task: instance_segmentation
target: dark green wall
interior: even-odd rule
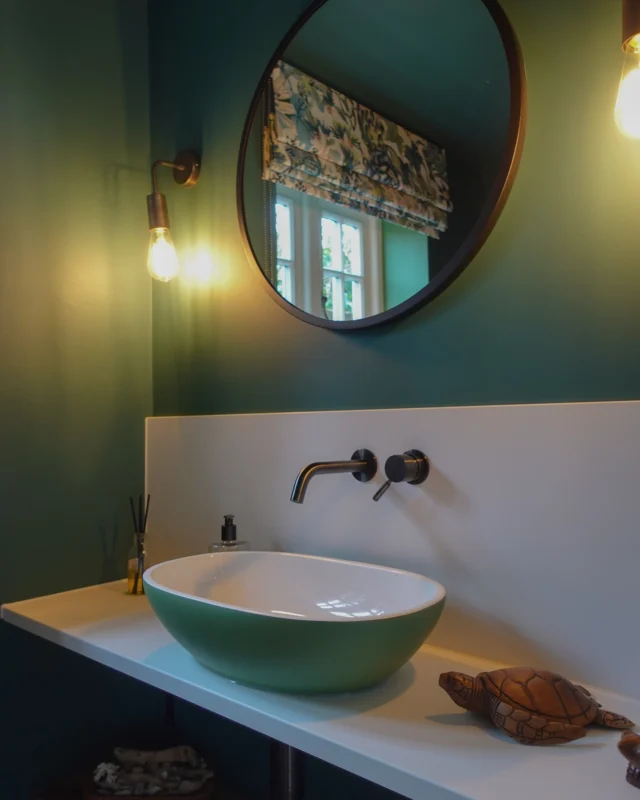
[[[119,576],[131,533],[125,498],[142,489],[144,462],[144,417],[151,412],[151,316],[149,283],[144,270],[148,143],[148,93],[146,3],[120,0],[4,0],[0,5],[0,149],[4,156],[0,189],[0,442],[0,603],[46,594]],[[159,709],[155,692],[0,623],[0,684],[3,688],[0,718],[0,796],[9,800],[24,800],[31,788],[95,752],[117,730],[130,728]]]
[[[219,263],[219,283],[204,292],[171,285],[154,287],[154,389],[156,414],[533,402],[631,398],[640,396],[640,271],[637,264],[637,221],[640,210],[640,144],[621,138],[614,125],[612,111],[619,75],[620,3],[616,0],[584,0],[577,15],[573,4],[547,0],[503,0],[523,47],[529,84],[529,122],[522,163],[510,200],[490,239],[462,277],[440,298],[400,323],[356,335],[334,333],[302,324],[277,306],[263,289],[263,278],[247,263],[238,229],[235,204],[236,157],[245,114],[258,79],[280,37],[307,4],[302,0],[263,3],[253,0],[221,4],[189,0],[197,25],[171,0],[157,0],[152,5],[152,147],[155,155],[172,152],[176,145],[203,143],[203,175],[191,198],[174,198],[176,239],[201,237],[207,240]]]
[[[0,195],[0,367],[4,381],[0,404],[4,422],[0,481],[7,501],[0,504],[4,556],[0,561],[0,600],[7,601],[103,578],[103,550],[117,533],[117,554],[127,553],[130,524],[126,511],[127,495],[142,488],[144,460],[144,416],[151,411],[151,318],[149,282],[145,272],[146,222],[144,200],[148,182],[148,132],[145,4],[102,0],[90,9],[84,1],[6,0],[0,13],[0,92],[3,99],[0,149],[6,156]]]

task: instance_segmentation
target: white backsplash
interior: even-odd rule
[[[368,561],[417,571],[441,581],[448,591],[447,608],[429,643],[497,660],[552,668],[579,680],[640,697],[639,575],[640,571],[640,402],[595,403],[156,418],[147,420],[147,487],[152,496],[148,543],[149,563],[205,551],[210,542],[219,537],[223,514],[236,514],[239,538],[249,539],[253,549],[276,549]],[[315,460],[346,459],[360,446],[374,450],[380,464],[377,477],[361,485],[348,474],[318,476],[312,480],[303,506],[288,501],[299,468]],[[384,462],[389,455],[413,448],[424,450],[431,462],[431,474],[423,486],[394,485],[377,504],[371,498],[384,479]]]

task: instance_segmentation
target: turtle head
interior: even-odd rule
[[[463,673],[453,671],[440,674],[439,683],[440,687],[444,689],[458,706],[473,711],[483,711],[485,693],[481,683],[478,679]]]

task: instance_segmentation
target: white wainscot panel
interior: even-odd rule
[[[448,591],[447,609],[429,643],[491,659],[555,669],[577,679],[639,697],[638,575],[640,566],[640,402],[447,408],[159,418],[147,422],[147,483],[153,499],[148,544],[150,563],[205,551],[210,541],[219,537],[223,514],[236,514],[239,537],[249,539],[254,549],[276,549],[368,561],[421,572],[443,583]],[[370,483],[360,484],[347,474],[313,478],[303,506],[288,501],[299,468],[315,460],[347,459],[358,447],[368,447],[379,457],[379,475]],[[377,504],[371,497],[384,480],[384,459],[410,448],[423,449],[431,460],[431,474],[423,486],[394,485]]]

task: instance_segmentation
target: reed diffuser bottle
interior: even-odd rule
[[[142,577],[144,570],[144,560],[145,556],[144,545],[144,538],[136,531],[129,553],[127,565],[127,579],[128,583],[127,588],[128,593],[140,595],[144,594],[144,587]]]
[[[150,502],[150,495],[147,495],[146,506],[143,513],[143,498],[141,494],[138,498],[138,513],[136,513],[134,498],[130,496],[130,504],[134,527],[134,536],[127,563],[127,590],[129,594],[138,595],[144,594],[143,575],[145,567],[145,545],[146,527]]]

